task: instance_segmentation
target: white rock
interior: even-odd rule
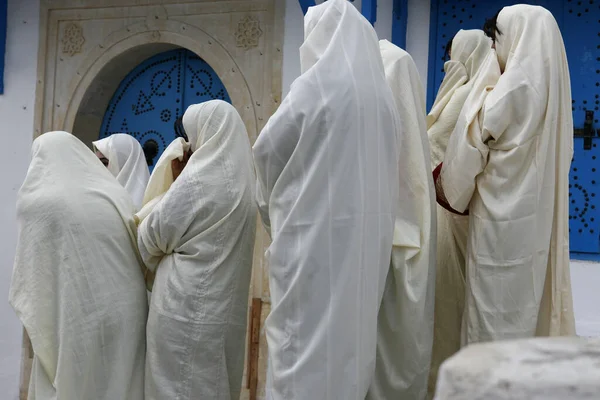
[[[600,339],[573,338],[541,338],[480,344],[469,346],[445,362],[440,369],[435,400],[580,400],[600,399]]]

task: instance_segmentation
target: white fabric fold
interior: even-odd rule
[[[219,100],[190,106],[185,112],[183,122],[193,153],[181,174],[139,226],[139,249],[146,266],[156,273],[151,301],[147,332],[146,400],[195,399],[237,400],[240,396],[244,357],[248,298],[253,256],[256,223],[255,184],[250,143],[243,121],[232,105]]]
[[[474,77],[480,69],[482,64],[491,51],[492,41],[480,30],[460,30],[452,40],[451,59],[444,64],[445,75],[436,97],[435,101],[427,117],[427,127],[431,150],[432,170],[443,161],[449,137],[455,126],[459,114],[472,87]]]
[[[367,399],[375,400],[398,399],[424,399],[426,395],[433,336],[433,315],[435,283],[435,242],[436,232],[435,209],[435,191],[430,170],[429,148],[425,118],[425,96],[414,61],[408,53],[385,40],[379,42],[387,80],[392,90],[401,121],[401,127],[398,131],[398,162],[400,199],[397,208],[391,264],[378,319],[377,366]]]
[[[574,335],[574,323],[569,264],[568,201],[569,168],[573,151],[573,129],[569,72],[563,41],[557,23],[550,12],[539,6],[518,5],[504,8],[498,16],[498,27],[502,33],[496,40],[498,60],[504,71],[492,91],[490,86],[496,78],[491,74],[478,77],[449,142],[441,177],[444,192],[451,206],[459,211],[469,208],[469,236],[467,262],[467,296],[464,320],[464,343],[547,335]]]
[[[93,142],[93,146],[105,156],[109,160],[108,169],[131,195],[135,206],[139,209],[142,205],[143,198],[150,175],[146,159],[142,148],[138,141],[130,135],[121,133],[122,134],[114,134],[106,138]]]
[[[71,134],[64,132],[49,132],[35,140],[32,149],[33,156],[25,181],[18,194],[17,211],[19,235],[9,300],[28,333],[35,353],[29,391],[29,400],[81,399],[85,400],[144,399],[145,332],[147,312],[147,303],[140,258],[136,250],[136,234],[133,220],[134,206],[128,193],[84,144]]]
[[[138,226],[144,218],[146,218],[166,193],[173,183],[173,178],[172,161],[176,159],[183,160],[184,154],[190,149],[190,145],[182,138],[177,138],[169,144],[158,160],[149,179],[143,198],[142,206],[138,213],[134,217]]]
[[[253,148],[257,172],[261,214],[270,228],[273,240],[267,252],[269,262],[272,308],[265,327],[269,349],[270,369],[268,399],[326,399],[364,400],[375,369],[377,333],[377,316],[390,263],[396,209],[398,202],[397,133],[401,128],[392,93],[386,81],[376,35],[371,24],[346,0],[330,0],[309,10],[305,18],[305,40],[300,49],[302,75],[292,84],[290,92],[260,134]]]

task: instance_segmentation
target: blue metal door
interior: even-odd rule
[[[491,17],[504,6],[521,3],[542,5],[553,13],[561,29],[569,61],[572,90],[573,113],[575,130],[575,153],[571,167],[570,184],[570,247],[574,256],[580,258],[600,259],[600,208],[598,184],[599,178],[597,165],[600,153],[596,131],[600,114],[600,0],[588,0],[584,1],[570,0],[513,1],[493,0],[489,1],[467,0],[432,0],[430,38],[428,89],[428,106],[431,107],[440,84],[443,78],[444,52],[446,44],[459,29],[481,29],[486,18]],[[586,111],[595,112],[593,118],[589,118],[589,124],[585,125]],[[594,135],[584,139],[583,135]]]
[[[207,63],[189,50],[179,49],[159,54],[143,62],[128,74],[114,94],[105,113],[100,134],[100,139],[115,133],[127,133],[133,136],[143,145],[149,141],[154,141],[158,146],[158,153],[152,162],[155,162],[175,136],[173,126],[177,117],[181,116],[189,105],[215,99],[220,99],[230,102],[228,93],[217,75]]]

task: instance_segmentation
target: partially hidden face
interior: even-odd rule
[[[96,155],[106,168],[107,166],[108,168],[109,162],[108,158],[106,158],[100,151],[96,150],[95,153]]]

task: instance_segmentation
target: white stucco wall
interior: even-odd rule
[[[15,208],[16,194],[25,176],[28,165],[32,135],[37,59],[39,14],[39,0],[8,0],[8,21],[4,79],[5,85],[5,94],[0,96],[0,119],[3,123],[0,132],[0,139],[3,144],[0,148],[0,181],[3,185],[0,194],[0,278],[0,398],[9,400],[18,399],[19,370],[21,350],[21,326],[7,300],[16,243],[16,227]]]
[[[408,18],[406,44],[406,50],[411,54],[419,72],[425,93],[427,93],[427,75],[428,65],[429,43],[429,27],[430,5],[430,0],[408,0]]]
[[[573,260],[571,263],[571,273],[577,334],[581,336],[589,336],[600,337],[600,313],[598,305],[600,304],[600,263],[577,261]]]

